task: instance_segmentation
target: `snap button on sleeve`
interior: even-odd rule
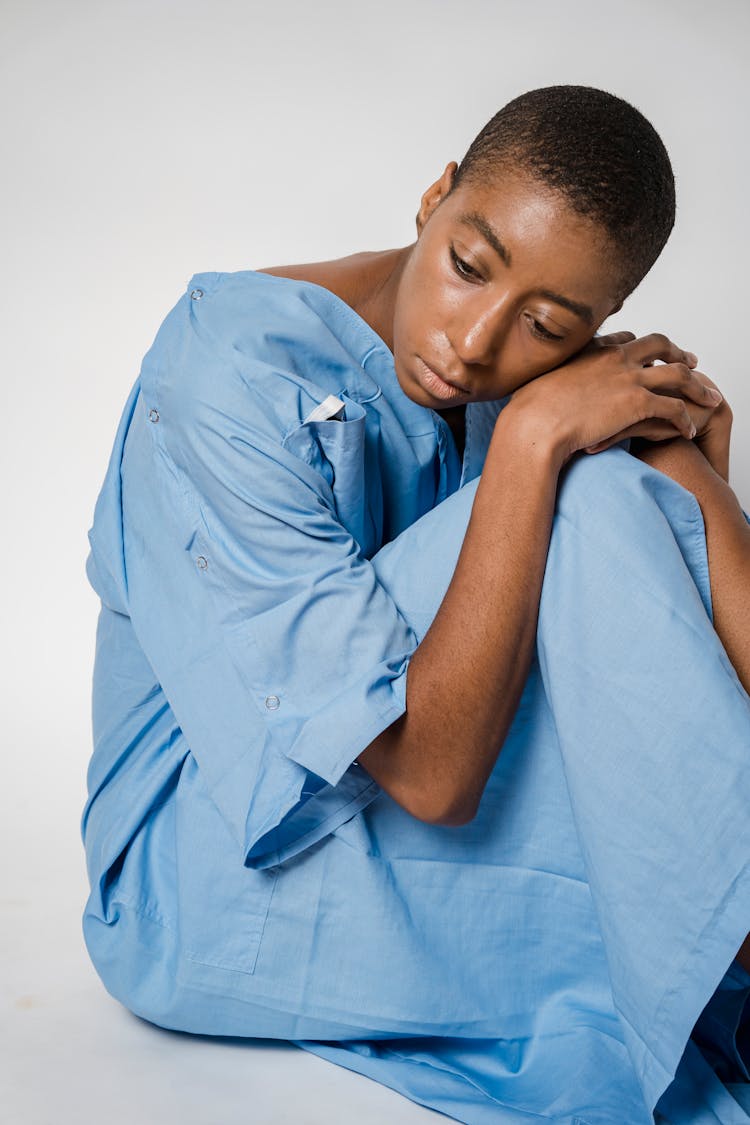
[[[148,419],[153,423],[158,422],[160,417],[158,410],[153,408],[148,411]]]
[[[270,695],[265,698],[265,705],[268,710],[275,710],[279,709],[280,705],[280,700],[278,696],[274,695]]]
[[[200,570],[206,570],[208,566],[208,561],[205,556],[201,555],[196,558],[196,564]]]
[[[192,290],[190,295],[192,300],[200,300],[203,295],[203,289],[197,288]]]

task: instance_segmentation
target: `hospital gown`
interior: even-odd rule
[[[456,828],[418,822],[386,795],[357,762],[359,752],[405,711],[409,662],[450,584],[496,418],[508,400],[468,404],[463,459],[443,418],[402,393],[386,343],[343,300],[316,284],[243,271],[196,274],[164,321],[127,399],[89,536],[88,578],[101,600],[93,681],[93,750],[81,826],[91,890],[83,915],[84,942],[107,990],[136,1014],[161,1026],[195,1033],[287,1039],[459,1120],[472,1123],[549,1121],[569,1125],[750,1122],[744,1009],[750,978],[733,958],[750,927],[750,702],[713,628],[704,526],[697,500],[680,485],[630,455],[627,441],[596,456],[575,456],[561,474],[540,606],[536,652],[514,720],[473,822]]]

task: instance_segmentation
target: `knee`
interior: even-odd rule
[[[635,443],[632,452],[634,457],[658,472],[667,476],[694,496],[701,509],[708,530],[710,524],[726,520],[725,527],[735,529],[747,543],[749,519],[743,510],[737,497],[727,481],[717,472],[694,442],[679,438],[667,442],[655,443],[642,441]]]
[[[642,541],[651,522],[663,527],[664,520],[693,523],[700,512],[695,496],[682,483],[633,455],[621,446],[615,446],[595,455],[580,453],[563,469],[558,490],[556,514],[582,528],[600,535],[607,533],[628,534]]]
[[[547,580],[559,570],[567,582],[595,581],[592,575],[611,574],[623,589],[627,579],[639,579],[648,584],[674,581],[675,572],[684,570],[685,562],[701,576],[705,570],[705,528],[701,509],[695,496],[678,482],[630,454],[626,449],[616,446],[595,455],[580,454],[564,469],[559,487],[550,543]]]

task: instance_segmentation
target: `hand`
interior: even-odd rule
[[[579,450],[598,451],[627,437],[644,437],[656,442],[682,435],[690,440],[697,435],[699,427],[706,433],[710,427],[710,420],[718,405],[711,396],[713,383],[695,369],[697,358],[678,347],[662,334],[654,334],[637,339],[632,333],[617,333],[609,336],[596,338],[570,361],[526,383],[513,393],[509,407],[513,405],[553,444],[561,466]]]
[[[727,400],[722,398],[717,405],[700,406],[692,402],[686,402],[686,406],[697,432],[693,440],[717,473],[728,483],[729,477],[729,449],[733,414]],[[596,453],[608,448],[630,434],[622,433],[586,449],[585,453]],[[637,445],[631,444],[631,451],[642,446],[643,442],[655,439],[641,436],[634,439]],[[716,384],[705,374],[699,373],[705,385],[718,391]],[[688,364],[694,370],[697,362]],[[628,336],[633,339],[632,334],[618,334]],[[612,341],[615,337],[603,338]],[[689,360],[696,360],[691,354]]]

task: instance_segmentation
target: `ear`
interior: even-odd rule
[[[422,195],[420,207],[416,217],[417,231],[419,235],[427,221],[438,205],[450,191],[458,165],[455,161],[451,161],[446,167],[441,177],[430,186]]]

